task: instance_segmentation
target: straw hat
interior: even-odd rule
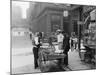
[[[62,32],[62,30],[58,29],[57,32]]]

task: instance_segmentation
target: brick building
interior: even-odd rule
[[[39,32],[44,32],[50,34],[48,33],[54,32],[58,29],[60,29],[64,30],[68,33],[71,34],[71,32],[75,32],[78,36],[78,26],[77,21],[80,21],[82,19],[82,15],[83,11],[82,11],[84,6],[78,5],[64,4],[48,3],[38,2],[34,3],[34,2],[32,3],[31,1],[30,5],[30,9],[29,7],[28,11],[27,15],[28,13],[28,18],[30,25],[31,30],[34,32],[41,31]],[[68,11],[68,16],[66,17],[63,16],[64,11]]]
[[[64,8],[60,7],[57,7],[59,6],[54,4],[48,3],[36,3],[35,5],[31,3],[30,4],[30,9],[29,10],[31,9],[31,10],[32,11],[28,14],[30,14],[29,19],[32,30],[34,32],[38,31],[45,32],[49,33],[54,32],[59,28],[59,29],[63,29],[63,12]],[[33,11],[31,8],[32,8],[34,5]]]

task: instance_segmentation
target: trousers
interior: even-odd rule
[[[64,54],[67,56],[65,56],[64,61],[64,65],[66,65],[67,67],[68,63],[68,52]]]
[[[36,47],[33,47],[33,51],[34,59],[34,68],[37,68],[38,66],[38,49],[40,48]]]

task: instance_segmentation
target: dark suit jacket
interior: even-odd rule
[[[69,38],[68,34],[64,33],[63,45],[64,53],[68,52],[70,48],[70,43],[69,42],[70,38]]]

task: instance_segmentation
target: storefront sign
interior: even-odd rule
[[[68,11],[64,11],[63,16],[66,17],[68,16]]]

